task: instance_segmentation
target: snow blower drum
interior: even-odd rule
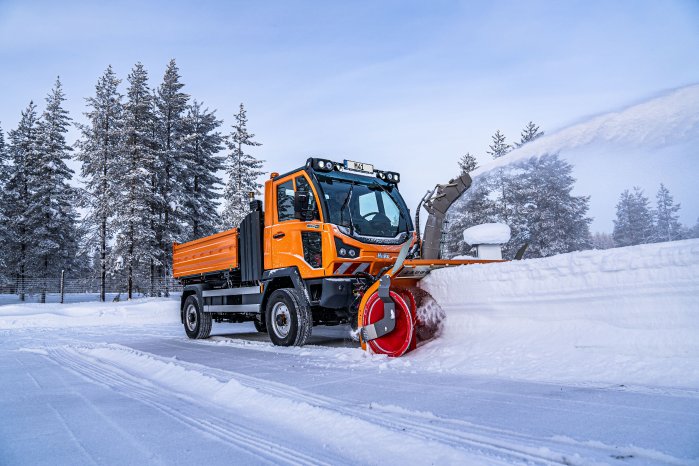
[[[385,354],[391,357],[398,357],[414,349],[420,344],[435,337],[438,333],[445,315],[443,311],[430,295],[423,290],[415,286],[405,287],[390,287],[390,279],[388,274],[381,279],[378,288],[374,291],[370,290],[361,314],[361,328],[362,346],[373,353],[378,354]]]

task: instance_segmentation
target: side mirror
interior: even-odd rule
[[[294,218],[300,220],[307,220],[309,209],[308,210],[310,195],[309,191],[300,191],[296,190],[294,197]]]

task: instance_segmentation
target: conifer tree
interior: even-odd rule
[[[556,154],[547,154],[540,157],[536,157],[520,164],[523,173],[517,176],[520,186],[516,191],[520,197],[512,202],[518,209],[518,215],[512,216],[525,226],[529,248],[527,252],[528,257],[543,257],[580,250],[587,249],[591,246],[591,236],[589,228],[592,219],[586,216],[589,209],[589,196],[573,196],[572,191],[576,180],[572,175],[572,165],[562,159]],[[513,236],[511,247],[513,252],[521,245],[524,239]],[[515,223],[513,230],[517,230],[519,225]]]
[[[592,236],[592,248],[598,250],[603,250],[612,248],[616,247],[614,241],[611,235],[607,233],[596,232]]]
[[[489,147],[490,150],[486,152],[494,158],[492,159],[496,159],[501,157],[508,153],[511,149],[510,145],[506,143],[506,139],[504,135],[498,129],[495,134],[491,137],[493,142]]]
[[[98,251],[95,265],[99,268],[98,274],[100,285],[100,300],[105,301],[108,254],[108,241],[112,237],[111,222],[116,212],[114,200],[119,195],[119,188],[115,183],[115,174],[119,169],[118,165],[123,159],[123,111],[122,96],[118,91],[119,82],[110,65],[96,84],[94,97],[87,98],[88,111],[84,114],[88,120],[88,125],[79,125],[82,135],[77,144],[79,151],[76,158],[82,162],[81,174],[85,181],[85,187],[81,205],[87,209],[83,224],[86,230],[86,240],[85,249]]]
[[[125,279],[128,298],[132,298],[138,280],[144,276],[147,266],[152,263],[157,266],[161,264],[159,251],[151,227],[152,206],[155,202],[152,186],[152,175],[157,162],[156,155],[153,150],[152,131],[153,110],[152,103],[152,95],[147,85],[148,75],[142,64],[137,62],[128,77],[127,101],[124,106],[124,149],[114,174],[115,185],[119,187],[113,226],[115,233],[115,241],[111,269],[113,273],[121,273]]]
[[[180,81],[179,70],[173,58],[167,66],[162,82],[158,89],[154,100],[156,109],[155,115],[157,120],[159,133],[157,140],[158,148],[157,152],[158,158],[157,168],[158,186],[160,194],[161,220],[158,235],[161,251],[161,263],[165,265],[165,274],[169,276],[169,264],[171,264],[172,242],[180,239],[178,209],[181,205],[186,174],[185,165],[184,141],[186,133],[185,124],[186,109],[189,96],[180,90],[185,86]]]
[[[246,112],[241,102],[239,112],[235,117],[236,122],[233,126],[233,130],[226,144],[230,150],[225,162],[226,172],[229,178],[224,191],[224,208],[222,216],[222,226],[227,229],[237,227],[250,210],[249,201],[249,192],[258,193],[261,186],[256,179],[264,173],[261,169],[263,161],[259,160],[244,151],[246,146],[252,147],[261,145],[260,143],[253,141],[254,135],[248,132]]]
[[[37,278],[47,279],[51,277],[57,277],[62,269],[70,269],[77,254],[76,224],[78,215],[75,209],[77,198],[76,191],[69,183],[74,172],[65,164],[71,157],[70,153],[73,149],[66,143],[66,134],[69,128],[71,119],[63,106],[65,98],[59,78],[46,99],[46,107],[38,127],[37,149],[31,163],[31,169],[27,175],[30,185],[30,207],[27,213],[28,225],[32,232],[33,242],[32,247],[36,260],[33,264],[33,269]],[[45,302],[46,284],[41,289],[41,303]]]
[[[656,196],[657,206],[655,212],[655,231],[654,240],[660,242],[677,240],[682,238],[683,228],[679,221],[679,215],[677,214],[680,208],[680,204],[675,204],[673,197],[662,182]]]
[[[620,199],[616,207],[616,218],[614,222],[613,238],[616,245],[620,247],[647,243],[653,241],[654,229],[653,220],[648,198],[644,195],[643,190],[638,187],[633,187],[633,193],[626,190],[621,194]]]
[[[515,143],[515,146],[518,148],[530,141],[534,140],[543,135],[543,131],[539,131],[539,126],[535,125],[531,120],[521,132],[521,137],[520,141]]]
[[[7,200],[6,185],[8,180],[10,167],[9,166],[9,156],[2,127],[0,125],[0,251],[8,251],[9,230],[8,228],[9,220],[6,215],[7,207],[5,204]],[[7,279],[7,264],[5,260],[6,254],[4,253],[0,255],[0,279]]]
[[[185,121],[186,133],[183,149],[185,156],[185,170],[184,183],[185,189],[182,198],[183,203],[182,216],[184,224],[183,240],[188,241],[214,233],[221,222],[217,212],[219,192],[215,189],[223,183],[216,173],[223,168],[223,158],[215,155],[222,150],[223,137],[217,130],[222,122],[216,118],[215,112],[201,107],[203,105],[195,100],[189,107]]]
[[[478,166],[476,158],[468,152],[461,157],[458,163],[462,174],[470,173],[475,170]]]
[[[10,267],[9,272],[16,278],[18,293],[21,301],[25,300],[25,282],[32,260],[31,249],[32,241],[28,213],[30,206],[30,183],[28,176],[32,168],[30,164],[32,160],[36,160],[36,155],[38,136],[38,120],[35,105],[32,101],[22,113],[18,127],[9,133],[10,146],[9,150],[12,163],[9,171],[8,180],[5,186],[4,198],[5,216],[8,220],[8,228],[9,232],[7,254],[7,262]]]

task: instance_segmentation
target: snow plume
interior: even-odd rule
[[[548,153],[555,153],[578,148],[599,142],[615,143],[625,146],[640,146],[648,148],[655,148],[667,145],[674,141],[699,138],[699,84],[677,89],[666,94],[618,111],[602,114],[538,138],[475,170],[470,175],[474,177],[514,162]]]

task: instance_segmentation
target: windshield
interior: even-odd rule
[[[374,180],[342,173],[325,174],[317,173],[317,177],[325,200],[329,217],[329,222],[349,230],[349,235],[356,234],[373,237],[392,238],[409,229],[407,223],[408,215],[401,198],[394,186]]]

